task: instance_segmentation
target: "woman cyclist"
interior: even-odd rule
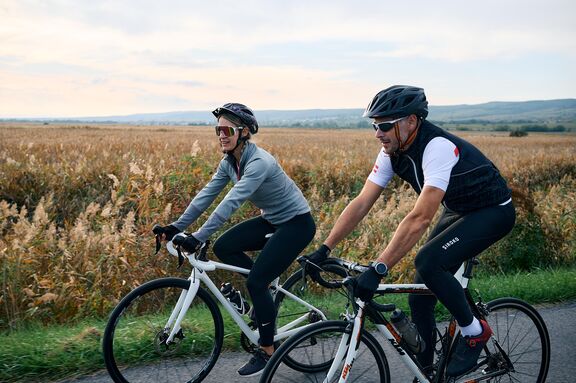
[[[230,180],[234,185],[202,226],[186,239],[177,236],[174,242],[189,251],[194,251],[225,223],[241,204],[248,200],[261,209],[261,215],[239,223],[221,235],[214,243],[213,250],[216,256],[225,263],[251,270],[247,278],[246,285],[253,304],[254,315],[260,332],[260,347],[247,363],[237,371],[242,376],[252,376],[260,374],[274,349],[273,343],[276,315],[273,299],[267,286],[290,265],[314,237],[316,228],[308,203],[299,188],[286,174],[273,156],[249,140],[258,130],[258,124],[252,110],[243,104],[228,103],[212,111],[217,120],[216,133],[224,155],[213,177],[203,189],[198,193],[178,220],[161,228],[163,237],[168,240],[188,227],[208,208]],[[261,250],[255,261],[243,252]],[[268,233],[274,233],[270,238],[265,238]]]

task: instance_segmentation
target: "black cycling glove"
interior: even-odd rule
[[[354,291],[354,295],[362,300],[366,302],[372,299],[373,296],[378,287],[383,275],[377,273],[373,267],[370,267],[369,269],[361,273],[356,279],[356,283]]]
[[[184,250],[190,253],[194,253],[198,251],[202,244],[202,242],[197,239],[192,235],[190,235],[186,237],[182,236],[179,236],[175,237],[173,241],[174,245],[182,247]]]
[[[155,235],[161,235],[163,234],[166,240],[169,241],[177,234],[181,232],[181,230],[172,225],[162,226],[158,225],[155,225],[152,230]]]
[[[312,253],[304,256],[308,262],[305,263],[304,267],[307,273],[313,277],[319,274],[320,268],[316,265],[318,265],[322,262],[327,259],[331,252],[331,250],[324,244],[322,244],[319,249]]]

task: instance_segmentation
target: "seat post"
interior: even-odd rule
[[[479,264],[479,261],[475,258],[477,257],[472,257],[472,258],[464,262],[464,268],[463,277],[470,279],[474,276],[472,276],[472,271],[474,266]]]
[[[454,275],[454,276],[459,282],[463,288],[467,288],[469,279],[473,278],[472,277],[472,270],[474,265],[479,264],[479,261],[474,257],[467,260],[463,262],[463,263]]]

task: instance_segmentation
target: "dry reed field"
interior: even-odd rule
[[[153,239],[150,230],[154,223],[167,224],[179,216],[194,195],[209,180],[221,156],[212,127],[64,126],[18,125],[0,124],[0,248],[2,280],[0,288],[0,330],[31,320],[51,323],[68,321],[88,316],[104,317],[124,294],[139,284],[159,276],[182,274],[165,252],[153,256]],[[512,233],[482,256],[484,268],[493,272],[505,272],[574,263],[576,243],[576,135],[533,135],[519,138],[493,134],[467,133],[461,135],[479,147],[497,165],[513,187],[518,214],[517,224]],[[307,250],[313,250],[325,237],[346,203],[359,192],[380,148],[371,130],[285,129],[264,127],[252,140],[278,158],[286,172],[297,182],[310,202],[318,228],[316,238]],[[366,261],[374,257],[390,239],[396,226],[413,205],[417,196],[407,185],[396,179],[357,230],[334,253],[358,261]],[[392,272],[391,279],[408,281],[411,277],[413,252]],[[223,229],[259,212],[251,204],[245,204]]]

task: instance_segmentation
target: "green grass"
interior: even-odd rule
[[[25,381],[30,382],[59,378],[69,375],[75,371],[82,372],[92,371],[103,366],[100,343],[102,333],[104,325],[103,321],[87,321],[73,325],[44,327],[30,324],[25,330],[6,332],[0,335],[0,381],[5,382]]]
[[[101,339],[106,319],[80,322],[72,325],[44,327],[29,323],[25,328],[3,332],[0,336],[0,382],[29,382],[54,380],[69,376],[88,373],[104,368],[101,350]],[[513,296],[527,301],[532,304],[550,303],[576,299],[576,267],[563,269],[550,269],[510,275],[477,275],[471,282],[471,289],[479,291],[485,302],[502,296]],[[328,309],[330,318],[336,318],[344,306],[344,299],[337,295],[321,294],[310,299],[319,307]],[[224,348],[228,350],[240,350],[239,338],[240,334],[227,314],[223,312],[225,323],[225,341]],[[391,295],[386,297],[386,303],[394,303],[404,310],[408,310],[406,295]],[[446,315],[444,308],[439,308],[438,313],[441,317]]]

